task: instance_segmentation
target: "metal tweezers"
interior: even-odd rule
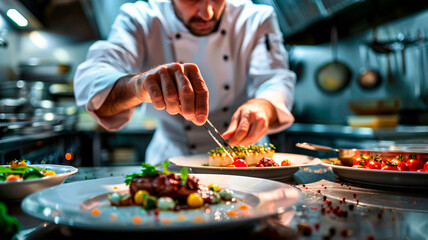
[[[207,126],[207,124],[202,125],[204,126],[204,127],[213,139],[217,144],[220,147],[224,149],[226,154],[233,160],[231,161],[235,160],[233,158],[228,151],[234,152],[233,148],[231,147],[227,141],[223,138],[219,132],[209,120],[207,118],[206,122],[214,131],[216,134],[216,135],[220,140],[220,141],[216,138],[212,132]],[[222,141],[223,143],[223,144],[221,143]]]

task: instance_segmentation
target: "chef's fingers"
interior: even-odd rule
[[[163,98],[163,94],[159,82],[159,75],[155,72],[149,72],[144,78],[143,84],[142,88],[148,93],[150,100],[155,108],[159,110],[161,110],[165,108],[165,103]],[[139,88],[139,86],[136,87]]]
[[[176,86],[173,79],[171,77],[168,69],[167,66],[163,66],[158,69],[158,70],[163,96],[163,98],[165,105],[166,110],[169,114],[174,115],[178,113],[179,113],[179,96],[177,92]]]
[[[195,112],[194,95],[194,91],[190,81],[186,76],[183,68],[181,64],[173,63],[171,68],[173,71],[174,76],[178,93],[180,106],[180,112],[183,117],[189,121],[193,121],[195,117],[194,112]]]
[[[241,144],[244,145],[251,145],[256,143],[260,138],[266,134],[268,127],[268,123],[265,117],[259,113],[257,112],[251,112],[249,120],[250,124],[250,128],[247,135],[244,139],[241,140]]]
[[[209,92],[205,82],[196,64],[186,63],[188,64],[183,64],[185,74],[188,78],[193,88],[194,96],[194,115],[195,117],[193,121],[196,125],[201,125],[205,123],[207,119],[209,111]]]
[[[226,139],[230,139],[233,135],[235,132],[237,128],[239,119],[240,117],[240,113],[239,108],[233,115],[231,119],[231,121],[227,129],[222,135],[222,137]],[[231,145],[233,145],[230,142],[228,143]]]
[[[240,116],[237,123],[237,127],[233,135],[229,140],[229,143],[232,145],[242,144],[242,140],[246,137],[250,128],[250,112],[248,109],[244,108],[240,111]]]

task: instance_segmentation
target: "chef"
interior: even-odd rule
[[[290,111],[292,106],[295,80],[295,74],[288,69],[288,58],[282,42],[283,38],[272,6],[257,5],[248,0],[150,0],[124,4],[112,27],[107,40],[97,41],[90,47],[86,60],[78,66],[74,80],[74,85],[76,101],[79,106],[84,106],[99,124],[109,131],[119,130],[129,121],[136,110],[141,111],[158,119],[157,128],[147,150],[145,161],[152,164],[158,164],[172,157],[200,153],[206,153],[217,146],[202,126],[208,118],[232,145],[240,144],[244,145],[269,142],[266,135],[278,132],[290,126],[295,121]]]

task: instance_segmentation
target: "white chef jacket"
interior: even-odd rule
[[[84,106],[100,125],[111,131],[119,130],[130,120],[135,109],[129,109],[111,117],[98,117],[95,112],[102,105],[116,81],[124,75],[143,72],[158,65],[171,62],[196,63],[209,90],[209,118],[220,132],[224,132],[237,108],[249,99],[254,97],[268,100],[275,107],[279,124],[269,127],[268,134],[278,132],[288,127],[295,120],[290,112],[293,102],[295,74],[288,69],[288,61],[286,52],[282,43],[282,37],[273,8],[265,5],[256,5],[247,0],[239,0],[227,1],[225,10],[219,24],[218,30],[206,36],[194,36],[177,17],[169,0],[151,1],[124,4],[113,25],[107,40],[97,41],[90,47],[86,60],[78,66],[74,80],[74,85],[76,101],[79,106]],[[164,110],[156,110],[151,104],[143,103],[141,109],[145,113],[158,119],[156,131],[147,149],[145,161],[155,165],[172,157],[206,152],[217,147],[204,128],[187,121],[180,115],[170,115]]]

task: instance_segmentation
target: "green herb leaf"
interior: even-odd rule
[[[145,177],[151,177],[159,175],[158,171],[156,169],[153,165],[143,162],[142,165],[142,172],[141,174],[137,173],[129,174],[131,175],[126,175],[125,183],[128,185],[131,183],[132,179],[138,176]]]
[[[174,173],[172,172],[167,170],[167,169],[169,165],[169,161],[164,161],[162,164],[163,171],[162,171],[163,173],[168,175]]]
[[[184,185],[187,183],[188,177],[188,168],[184,167],[182,169],[181,167],[180,173],[180,177],[182,181],[181,184]]]
[[[18,220],[14,217],[7,214],[7,209],[6,205],[2,202],[0,202],[0,236],[4,237],[4,239],[12,239],[14,235],[18,232],[20,228],[20,224]]]

